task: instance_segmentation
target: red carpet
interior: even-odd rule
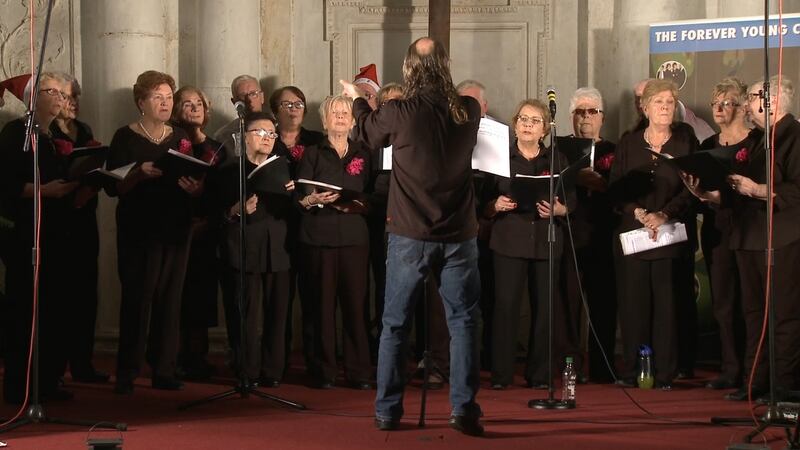
[[[112,394],[112,385],[68,384],[77,397],[72,402],[45,405],[47,415],[54,417],[127,422],[130,429],[123,434],[123,449],[375,449],[457,448],[461,450],[482,449],[725,449],[730,442],[739,442],[751,428],[747,426],[727,427],[709,425],[711,416],[747,416],[747,404],[724,401],[721,393],[701,388],[703,378],[676,384],[673,392],[628,390],[632,396],[657,417],[649,416],[637,409],[620,388],[607,385],[580,385],[577,390],[578,408],[571,411],[539,411],[526,408],[528,399],[546,397],[546,392],[514,387],[504,391],[489,391],[486,372],[479,400],[484,410],[485,438],[465,437],[446,426],[449,410],[446,389],[429,394],[427,428],[417,429],[420,395],[417,385],[407,389],[406,414],[400,431],[380,432],[372,427],[374,391],[357,391],[343,387],[325,391],[309,388],[297,368],[282,387],[263,391],[307,404],[308,412],[297,412],[256,397],[228,399],[182,412],[177,410],[178,404],[224,391],[227,387],[222,378],[207,384],[188,383],[186,390],[177,393],[152,390],[148,379],[140,378],[132,398]],[[35,423],[0,435],[0,441],[7,441],[10,449],[86,449],[87,428]],[[771,449],[784,448],[781,429],[767,431]],[[9,405],[2,405],[0,415],[6,417],[15,412]],[[115,431],[93,432],[94,437],[112,437]]]

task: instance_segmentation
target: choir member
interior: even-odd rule
[[[181,304],[181,321],[179,355],[179,368],[182,377],[188,379],[206,379],[214,373],[214,367],[207,360],[209,348],[208,329],[217,325],[217,309],[218,287],[221,269],[217,253],[219,244],[220,220],[214,220],[212,202],[214,185],[205,182],[202,194],[193,200],[192,210],[191,241]],[[205,129],[210,117],[210,103],[204,92],[194,86],[184,86],[175,93],[171,120],[174,125],[186,132],[192,144],[192,156],[211,165],[210,173],[206,174],[206,180],[213,179],[214,173],[225,161],[227,154],[222,143],[206,135]]]
[[[660,225],[672,220],[684,222],[689,237],[687,241],[625,256],[617,255],[619,269],[625,273],[618,291],[618,311],[623,344],[623,370],[618,384],[633,385],[636,374],[637,351],[640,345],[647,344],[653,348],[656,384],[665,390],[670,390],[677,370],[677,335],[676,306],[685,284],[682,279],[687,259],[693,258],[695,239],[694,199],[685,187],[677,171],[661,162],[651,151],[676,157],[693,153],[699,145],[690,126],[673,121],[677,99],[677,87],[669,80],[651,80],[644,89],[641,102],[643,114],[648,124],[645,128],[625,134],[617,147],[610,177],[612,195],[621,218],[616,234],[644,227],[654,234]]]
[[[348,384],[357,389],[371,389],[372,371],[364,315],[367,295],[368,255],[368,232],[365,218],[366,204],[358,200],[340,201],[340,194],[316,189],[307,194],[304,188],[298,196],[302,214],[298,236],[300,260],[299,282],[302,286],[303,306],[311,309],[314,326],[314,339],[310,342],[304,340],[305,351],[311,356],[311,372],[319,388],[333,388],[338,371],[336,361],[336,325],[335,314],[337,303],[342,310],[344,367]],[[336,185],[352,191],[363,192],[369,180],[371,167],[369,151],[359,142],[348,139],[348,135],[354,124],[351,99],[336,95],[325,100],[319,109],[328,138],[319,145],[308,147],[297,169],[297,177]]]
[[[79,200],[75,194],[78,182],[68,180],[68,150],[55,147],[50,126],[62,109],[66,100],[65,80],[56,73],[42,72],[36,96],[34,119],[35,150],[38,154],[38,167],[41,185],[40,224],[33,224],[34,169],[33,164],[34,151],[23,152],[26,135],[26,121],[23,117],[9,122],[0,133],[0,193],[5,214],[14,224],[9,241],[9,248],[4,249],[5,277],[7,311],[3,318],[3,327],[6,337],[5,371],[3,379],[4,401],[10,403],[22,403],[26,398],[26,379],[31,329],[34,281],[38,284],[39,337],[38,370],[40,401],[72,399],[72,393],[58,388],[58,379],[63,372],[66,328],[63,319],[68,313],[72,282],[65,267],[75,264],[75,255],[69,252],[75,203]],[[34,280],[31,252],[36,245],[39,249],[38,261],[39,267],[38,279]],[[34,85],[31,78],[26,86],[23,98],[28,100]],[[38,244],[34,242],[34,229],[38,226],[40,231]]]
[[[742,359],[744,347],[744,326],[739,285],[739,275],[734,251],[730,249],[730,233],[733,220],[732,209],[718,205],[703,205],[701,209],[703,216],[701,232],[701,246],[706,264],[711,288],[711,296],[713,313],[718,325],[721,355],[720,375],[707,383],[706,387],[713,389],[735,388],[739,386],[742,378]],[[736,78],[726,78],[719,82],[712,92],[711,105],[714,121],[721,131],[702,142],[700,148],[706,150],[729,145],[739,148],[752,148],[760,138],[761,132],[756,128],[751,130],[746,123],[746,98],[747,86]]]
[[[132,394],[142,361],[146,358],[152,369],[152,386],[157,389],[178,390],[184,386],[176,377],[181,299],[189,247],[192,197],[202,192],[202,181],[184,176],[177,179],[161,170],[156,163],[171,149],[187,154],[192,151],[192,144],[183,130],[169,125],[173,104],[174,80],[170,75],[150,70],[139,75],[133,88],[133,98],[140,115],[139,119],[118,129],[112,138],[107,165],[113,169],[133,163],[137,164],[125,179],[108,188],[108,193],[119,198],[116,211],[117,225],[117,254],[121,291],[119,343],[115,392],[119,394]]]
[[[215,185],[219,185],[219,204],[226,219],[223,234],[222,254],[226,264],[233,269],[234,297],[236,304],[230,309],[235,316],[232,320],[237,326],[230,337],[237,356],[243,364],[242,368],[248,380],[258,380],[260,385],[268,387],[279,387],[285,368],[285,332],[290,301],[290,258],[288,240],[288,218],[293,205],[288,193],[295,188],[291,180],[285,186],[287,194],[247,191],[245,232],[246,236],[245,267],[241,267],[240,237],[239,168],[235,165],[229,165],[221,171]],[[245,150],[247,158],[245,172],[249,174],[260,164],[275,154],[283,159],[289,156],[285,153],[278,153],[275,144],[278,137],[274,116],[267,112],[256,112],[245,115]],[[240,273],[243,269],[246,275],[246,296],[243,300],[245,335],[243,339],[239,337],[239,312],[238,308]],[[257,336],[260,328],[264,331],[262,337]]]
[[[557,195],[553,206],[546,200],[537,201],[535,210],[521,207],[511,196],[511,179],[517,174],[538,176],[550,174],[551,159],[555,157],[555,170],[560,171],[569,166],[566,157],[558,152],[555,156],[544,144],[544,138],[549,134],[551,117],[547,106],[539,100],[527,99],[520,103],[512,119],[512,124],[516,138],[510,148],[511,178],[490,177],[487,181],[486,194],[491,200],[486,204],[485,215],[493,219],[490,243],[494,260],[495,300],[492,330],[492,367],[491,384],[493,389],[504,389],[513,382],[520,304],[527,281],[527,299],[530,305],[530,329],[525,374],[527,385],[534,388],[547,388],[552,376],[548,372],[549,263],[548,227],[550,214],[557,216],[556,225],[558,229],[553,257],[557,268],[563,253],[562,219],[568,212],[568,207],[574,207],[574,192],[567,191],[567,196]],[[557,271],[553,286],[554,303],[559,302]],[[561,347],[564,341],[560,335],[554,337],[554,347]],[[554,335],[564,327],[559,325],[553,330]]]
[[[98,301],[97,293],[99,240],[96,212],[98,203],[97,190],[90,186],[80,186],[76,191],[81,203],[74,208],[72,219],[72,238],[69,242],[73,247],[70,252],[76,257],[70,268],[74,299],[69,310],[70,317],[67,321],[71,329],[66,357],[73,381],[95,383],[107,382],[110,375],[96,370],[92,364]],[[91,128],[85,123],[77,119],[80,109],[81,88],[77,80],[69,74],[61,74],[65,80],[64,91],[66,98],[63,108],[50,127],[54,142],[59,149],[101,145],[94,138]]]
[[[231,84],[231,97],[230,101],[234,105],[240,102],[244,104],[246,112],[258,112],[262,111],[265,100],[265,96],[257,78],[250,75],[244,74],[234,78]],[[239,119],[235,118],[229,122],[214,133],[214,139],[224,145],[229,154],[223,163],[227,164],[234,164],[236,160],[233,156],[235,145],[232,135],[239,132]]]

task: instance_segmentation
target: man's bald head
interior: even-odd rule
[[[432,38],[426,37],[422,37],[415,42],[415,48],[417,52],[420,56],[424,56],[429,55],[434,51],[435,44]]]

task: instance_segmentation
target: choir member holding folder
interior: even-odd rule
[[[245,356],[242,367],[249,380],[258,380],[262,386],[278,387],[284,373],[285,355],[285,333],[290,301],[290,246],[288,240],[288,219],[293,206],[291,197],[285,194],[294,189],[294,183],[289,179],[287,171],[272,184],[281,184],[280,192],[264,191],[247,182],[245,230],[246,235],[245,268],[241,267],[240,241],[239,167],[232,164],[225,167],[219,175],[219,203],[227,222],[223,229],[222,253],[225,264],[233,269],[233,295],[226,295],[229,337],[236,358],[241,358],[243,348]],[[278,159],[286,160],[287,154],[278,152],[275,143],[278,137],[273,116],[266,112],[253,112],[245,116],[245,129],[246,173],[251,174],[260,167],[268,166]],[[238,283],[240,270],[246,270],[246,296],[244,300],[245,336],[239,337]],[[258,334],[260,327],[264,331],[260,340]],[[263,164],[271,159],[272,163]]]
[[[693,207],[696,201],[685,187],[678,172],[653,155],[652,151],[677,157],[693,153],[699,145],[689,125],[673,122],[678,90],[671,81],[653,80],[644,89],[641,105],[649,123],[646,128],[626,134],[617,147],[610,177],[610,191],[621,217],[617,234],[645,227],[655,239],[658,227],[671,220],[683,222],[688,230],[689,242],[683,242],[626,256],[615,255],[619,260],[618,268],[625,274],[618,289],[618,303],[620,326],[622,333],[624,365],[619,384],[634,385],[638,346],[650,343],[654,351],[656,381],[664,390],[669,390],[677,369],[677,334],[676,305],[682,295],[688,295],[693,300],[690,292],[683,292],[687,283],[682,278],[688,258],[693,260],[694,226]]]
[[[217,303],[220,266],[217,254],[219,243],[221,221],[217,220],[212,200],[218,187],[214,185],[215,172],[225,161],[227,154],[223,144],[206,135],[204,129],[210,117],[210,104],[204,92],[193,86],[185,86],[176,91],[172,115],[172,123],[186,132],[192,144],[191,156],[209,164],[209,173],[205,176],[203,192],[192,200],[192,213],[191,242],[181,305],[181,314],[179,364],[181,375],[186,379],[206,379],[212,374],[213,368],[206,359],[208,352],[208,328],[217,325]]]
[[[69,242],[74,260],[65,270],[69,270],[73,293],[67,320],[70,328],[65,362],[68,362],[72,380],[80,382],[107,382],[110,376],[95,369],[92,362],[98,301],[97,287],[98,271],[99,238],[96,211],[98,203],[97,194],[98,188],[91,184],[86,184],[87,178],[82,176],[82,185],[75,190],[75,205],[71,220],[66,224],[72,228]],[[71,160],[70,171],[80,164],[80,159],[86,160],[93,159],[86,167],[105,165],[108,149],[95,140],[91,128],[85,123],[77,119],[81,89],[76,79],[69,74],[61,74],[65,78],[64,91],[66,97],[63,108],[50,127],[56,148],[72,149],[69,156]]]
[[[543,191],[525,208],[514,195],[515,176],[536,177],[543,186],[548,182],[552,152],[543,145],[543,140],[550,130],[551,118],[547,106],[539,100],[527,99],[520,104],[512,120],[512,124],[516,138],[510,149],[511,178],[491,176],[487,179],[485,190],[489,199],[485,214],[494,219],[489,246],[494,251],[495,301],[492,330],[492,370],[491,383],[493,389],[503,389],[513,382],[519,312],[519,305],[527,279],[531,316],[531,327],[525,375],[528,387],[546,388],[550,376],[547,372],[548,345],[546,340],[548,321],[548,261],[549,249],[547,235],[550,214],[560,217],[567,215],[569,207],[574,207],[574,192],[570,189],[566,190],[566,200],[560,190],[552,207],[548,202],[550,194]],[[563,233],[559,230],[556,234],[554,257],[559,261],[563,251]],[[563,343],[562,326],[555,325],[555,348],[561,348]],[[567,169],[567,157],[557,152],[556,171]],[[556,220],[557,227],[561,228],[561,220]],[[558,290],[554,294],[558,303]],[[555,287],[559,283],[556,276]]]
[[[132,163],[137,165],[126,178],[107,189],[108,194],[119,197],[116,213],[118,266],[121,285],[120,331],[115,392],[119,394],[131,394],[147,349],[147,361],[153,368],[152,385],[156,389],[179,390],[183,385],[176,377],[176,363],[179,341],[179,323],[182,291],[186,268],[190,236],[192,196],[201,193],[202,181],[189,177],[169,178],[154,164],[172,149],[185,153],[192,152],[192,145],[184,131],[167,124],[172,112],[174,81],[170,75],[154,71],[148,71],[139,75],[133,88],[134,101],[141,114],[139,119],[117,130],[110,145],[107,167],[112,169]]]
[[[38,245],[40,249],[38,290],[39,312],[39,389],[41,401],[71,399],[73,394],[58,388],[57,380],[63,373],[63,358],[69,332],[64,323],[72,297],[70,272],[64,269],[75,264],[75,255],[70,253],[70,244],[76,182],[67,181],[68,156],[59,152],[49,131],[52,122],[62,109],[66,96],[63,91],[65,82],[59,74],[44,72],[41,76],[36,102],[34,121],[37,126],[39,169],[41,185],[41,225]],[[31,262],[31,251],[34,246],[33,199],[33,151],[23,152],[26,128],[24,117],[9,122],[0,133],[0,197],[5,215],[15,223],[7,248],[3,248],[7,310],[2,319],[2,329],[6,337],[5,371],[3,379],[4,401],[8,403],[22,403],[25,398],[27,365],[31,327],[33,292],[33,272]],[[33,85],[29,80],[23,99],[28,99]]]
[[[301,268],[299,272],[303,308],[309,308],[313,319],[313,341],[303,343],[312,365],[309,370],[320,388],[332,388],[337,374],[335,310],[338,300],[341,310],[344,330],[343,343],[345,374],[349,385],[357,389],[370,389],[372,374],[364,315],[366,306],[368,266],[368,232],[365,218],[366,204],[358,200],[343,202],[339,193],[327,189],[303,187],[297,189],[297,197],[302,213],[298,239]],[[297,177],[339,186],[351,191],[364,192],[371,175],[371,159],[368,150],[358,142],[348,139],[348,135],[354,124],[351,100],[343,95],[326,98],[320,108],[320,113],[328,138],[318,145],[307,148],[297,170]]]
[[[718,205],[703,205],[701,209],[703,216],[701,232],[701,245],[710,279],[713,313],[718,324],[721,354],[720,374],[717,378],[708,382],[706,386],[712,389],[736,388],[740,385],[742,377],[742,358],[744,343],[744,325],[739,284],[739,274],[734,251],[730,249],[730,234],[733,221],[733,212],[729,205],[725,207]],[[701,150],[710,150],[725,146],[731,147],[737,152],[743,148],[753,148],[763,133],[758,127],[751,130],[746,123],[746,98],[747,86],[736,78],[726,78],[716,85],[712,94],[711,104],[714,122],[720,127],[720,132],[706,139],[700,146]],[[735,153],[727,164],[731,168],[735,159]],[[720,187],[725,190],[731,188],[727,182]]]

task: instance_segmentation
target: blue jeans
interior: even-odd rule
[[[389,233],[387,265],[386,292],[378,360],[376,406],[376,417],[384,420],[399,421],[403,414],[403,397],[407,371],[408,337],[416,301],[422,294],[424,280],[432,271],[440,281],[440,293],[444,304],[450,336],[450,398],[453,415],[480,416],[481,410],[475,400],[479,386],[479,343],[478,338],[480,282],[477,262],[479,257],[475,238],[459,243],[444,243],[421,241]]]

